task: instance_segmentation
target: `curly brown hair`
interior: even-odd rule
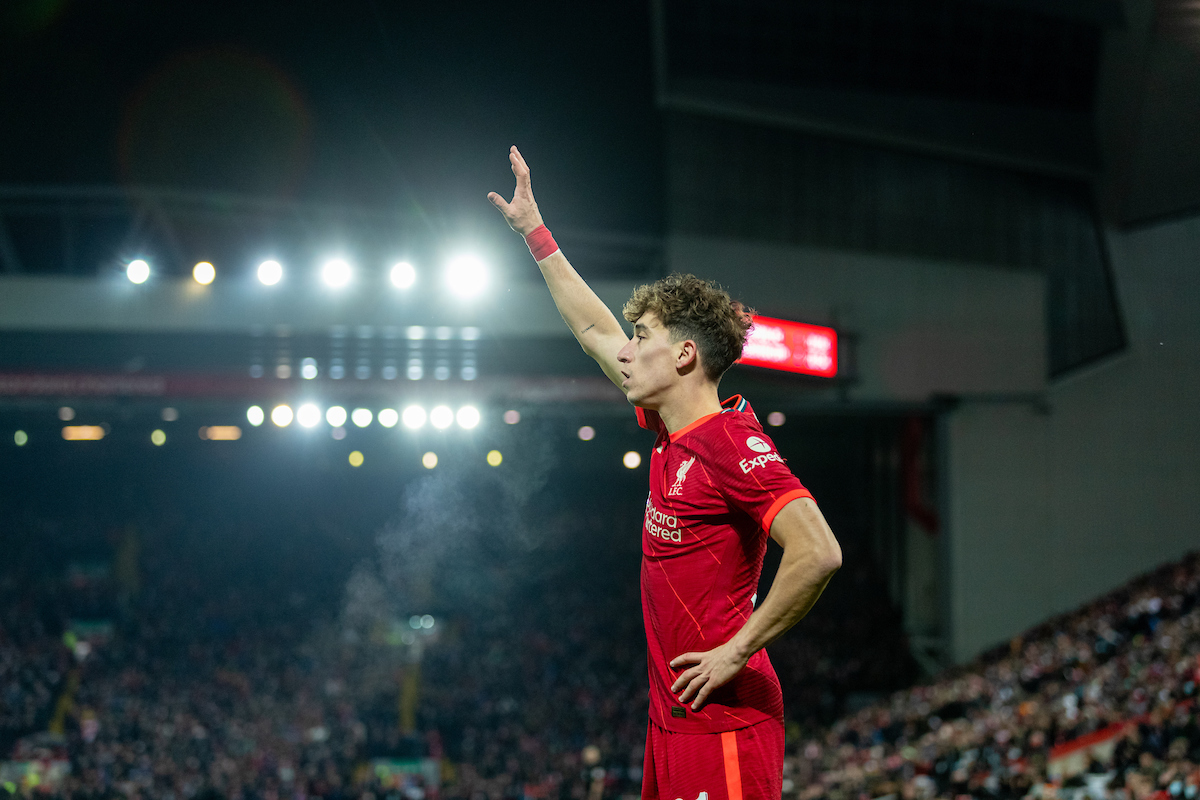
[[[639,286],[623,307],[623,317],[633,323],[647,313],[655,313],[670,335],[672,343],[690,339],[696,343],[702,367],[708,379],[716,383],[724,373],[741,355],[751,323],[752,310],[732,299],[728,293],[713,282],[704,280],[690,274],[674,273],[651,284]]]

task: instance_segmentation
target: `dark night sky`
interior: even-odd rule
[[[654,232],[661,227],[661,119],[654,106],[649,10],[646,2],[566,3],[426,3],[361,0],[331,3],[126,2],[94,3],[81,0],[6,0],[0,18],[0,184],[145,184],[380,206],[415,204],[446,223],[495,212],[485,200],[487,190],[512,191],[506,148],[516,142],[531,162],[539,201],[549,222],[617,231]]]

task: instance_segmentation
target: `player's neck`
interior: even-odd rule
[[[668,432],[673,433],[686,427],[701,418],[721,411],[721,406],[717,386],[707,382],[698,386],[680,386],[667,402],[663,403],[657,410]]]

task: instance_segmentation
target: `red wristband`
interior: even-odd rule
[[[540,262],[560,249],[550,232],[543,223],[525,236],[525,240],[535,260]]]

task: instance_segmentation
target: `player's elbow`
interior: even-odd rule
[[[842,565],[842,552],[840,546],[834,537],[831,535],[827,537],[826,544],[820,557],[820,565],[823,572],[830,577],[840,569]]]

